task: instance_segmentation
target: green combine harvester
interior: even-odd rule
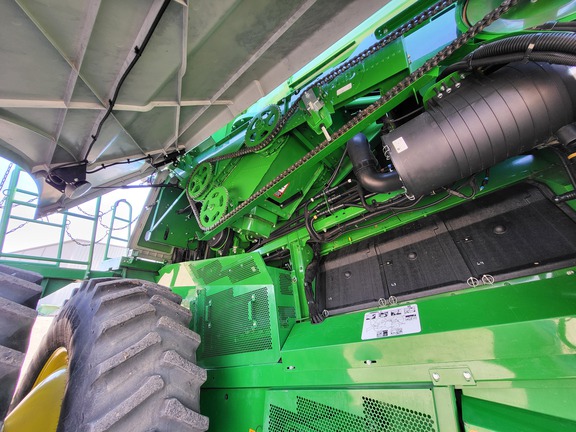
[[[245,432],[527,432],[576,431],[576,8],[574,0],[373,0],[116,1],[14,0],[0,4],[0,144],[2,155],[32,174],[39,187],[37,217],[65,212],[110,190],[150,176],[151,194],[131,236],[132,255],[108,270],[70,274],[39,265],[3,260],[0,278],[0,429],[4,432],[204,431]],[[26,372],[19,376],[38,298],[76,279],[84,280],[58,314]]]

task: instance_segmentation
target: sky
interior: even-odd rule
[[[44,245],[56,244],[60,242],[61,229],[38,224],[10,219],[3,247],[1,252],[12,252]],[[110,192],[102,196],[100,210],[103,215],[97,229],[96,239],[105,244],[107,237],[107,229],[110,225],[111,217],[111,209],[115,202],[124,198],[132,205],[132,221],[139,215],[150,190],[146,188],[140,189],[121,189]],[[70,236],[84,244],[91,238],[92,230],[92,222],[76,217],[69,217],[68,233],[64,232],[64,241],[71,240]],[[26,190],[37,193],[36,184],[28,174],[22,171],[19,180],[18,189]],[[81,214],[85,213],[94,214],[96,200],[92,200],[70,210],[71,212]],[[34,208],[19,206],[12,209],[12,214],[17,216],[33,218]],[[126,205],[118,205],[117,216],[128,220],[128,210]],[[62,223],[63,215],[55,214],[41,219],[53,223]],[[0,180],[2,179],[10,162],[0,157]],[[127,228],[114,231],[114,236],[121,238],[127,238]],[[27,202],[33,198],[29,195],[17,194],[16,199]],[[1,200],[5,195],[5,191],[8,187],[10,180],[9,175],[2,189]],[[114,228],[125,227],[128,223],[116,221]],[[126,242],[111,240],[112,244],[124,245]],[[5,210],[2,202],[2,212]],[[136,223],[132,223],[133,230]]]

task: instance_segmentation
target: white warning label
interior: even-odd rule
[[[418,307],[416,304],[412,304],[404,306],[383,310],[366,313],[364,319],[361,339],[365,340],[395,336],[417,333],[421,331]]]
[[[408,146],[403,137],[400,137],[392,141],[392,143],[397,153],[400,153],[408,149]]]
[[[338,96],[343,93],[351,89],[352,89],[352,83],[349,83],[344,86],[338,89],[337,90],[336,95]]]

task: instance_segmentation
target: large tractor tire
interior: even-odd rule
[[[189,330],[190,311],[179,305],[181,298],[162,286],[138,280],[114,279],[95,279],[84,283],[64,306],[51,326],[14,397],[13,409],[6,421],[6,430],[35,430],[19,422],[26,421],[27,414],[39,413],[34,404],[36,387],[42,385],[41,378],[47,375],[47,366],[53,363],[55,354],[66,350],[67,359],[58,371],[66,369],[67,377],[60,403],[54,396],[50,398],[56,406],[51,408],[50,412],[56,411],[55,425],[42,424],[44,428],[61,432],[196,431],[205,431],[208,427],[208,419],[198,413],[200,388],[206,379],[206,372],[195,365],[196,350],[200,341],[199,336]]]
[[[0,264],[0,426],[6,414],[18,379],[28,345],[31,331],[37,315],[35,308],[43,289],[37,284],[42,280],[42,276],[36,273],[17,269],[6,266]]]

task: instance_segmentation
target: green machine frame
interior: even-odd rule
[[[437,6],[441,13],[423,13],[433,2],[414,2],[397,15],[386,15],[371,29],[372,41],[388,42],[349,63],[340,63],[351,52],[343,42],[334,49],[332,60],[295,78],[174,164],[169,181],[185,191],[162,190],[155,215],[138,244],[150,248],[171,246],[188,251],[187,260],[162,267],[158,282],[172,287],[194,314],[191,326],[202,338],[197,362],[209,371],[200,402],[215,431],[287,432],[292,431],[560,431],[576,429],[576,413],[572,407],[576,396],[576,304],[574,298],[576,263],[573,256],[553,263],[532,262],[530,270],[498,277],[479,272],[457,289],[437,289],[409,295],[375,298],[376,302],[331,313],[314,303],[314,286],[318,295],[318,278],[311,286],[306,275],[316,256],[325,258],[369,240],[454,209],[470,201],[468,182],[427,196],[408,207],[373,217],[364,205],[332,207],[327,189],[345,188],[354,179],[351,162],[342,154],[347,141],[360,131],[374,144],[382,133],[388,113],[404,106],[402,113],[434,104],[433,100],[458,88],[467,73],[442,76],[443,67],[458,61],[484,43],[514,35],[536,33],[533,27],[553,17],[565,23],[576,17],[571,3],[558,15],[559,6],[526,1],[513,6],[503,25],[499,22],[461,42],[454,56],[443,51],[470,28],[461,18],[483,15],[500,2],[446,2]],[[521,184],[538,184],[558,197],[574,189],[554,150],[543,148],[499,162],[486,171],[472,177],[482,187],[471,190],[476,203]],[[393,335],[376,324],[375,337],[366,335],[375,316],[401,320]],[[311,227],[327,239],[314,246],[309,227],[300,222],[304,208],[316,210]],[[378,205],[402,197],[403,191],[371,194],[370,203]],[[352,230],[337,231],[347,221],[357,221]],[[566,200],[566,213],[576,210],[575,201]],[[416,15],[418,22],[403,25]]]
[[[150,216],[140,221],[132,246],[172,257],[162,264],[136,258],[124,259],[120,269],[100,275],[154,279],[180,295],[193,316],[190,327],[202,337],[196,362],[208,371],[201,394],[201,412],[210,418],[210,431],[275,432],[400,431],[410,432],[576,431],[576,245],[575,142],[554,132],[487,165],[414,197],[407,179],[398,177],[390,190],[369,190],[360,183],[360,171],[373,167],[373,176],[384,183],[397,174],[393,156],[407,150],[406,142],[394,141],[395,150],[384,144],[389,136],[434,109],[474,81],[484,86],[507,63],[531,64],[543,58],[535,47],[544,35],[561,33],[575,47],[576,2],[570,1],[536,1],[426,0],[390,3],[370,21],[210,137],[168,165],[150,201]],[[529,43],[520,51],[476,63],[481,47],[525,35]],[[544,60],[573,73],[576,52],[553,52]],[[361,135],[370,157],[355,165],[349,144]],[[515,244],[499,243],[507,229],[499,220],[519,226]],[[458,271],[467,275],[437,284],[435,276]],[[401,266],[396,250],[402,250],[405,272],[395,279],[389,276]],[[486,228],[490,237],[475,237],[470,226]],[[504,269],[497,266],[508,254],[517,260]],[[556,251],[545,242],[549,233],[563,249]],[[479,258],[472,252],[475,243],[490,251]],[[440,164],[430,171],[438,174],[449,169]]]

